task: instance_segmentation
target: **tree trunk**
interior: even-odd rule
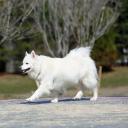
[[[6,62],[5,71],[8,73],[14,73],[15,71],[15,61],[13,56],[12,53],[14,49],[14,45],[11,40],[9,40],[5,47],[6,47],[7,50],[8,48],[8,54],[9,54]]]
[[[14,73],[15,72],[14,59],[13,58],[9,58],[6,63],[6,72],[9,73]]]

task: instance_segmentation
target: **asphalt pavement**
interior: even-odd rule
[[[128,97],[98,97],[100,98],[96,101],[90,101],[89,98],[84,98],[81,100],[77,100],[75,101],[71,99],[73,98],[62,98],[59,103],[52,103],[51,104],[50,99],[41,99],[35,102],[31,102],[31,103],[27,102],[23,99],[22,99],[0,100],[0,128],[128,128]]]

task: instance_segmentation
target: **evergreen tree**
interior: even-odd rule
[[[118,34],[116,38],[116,43],[118,48],[119,54],[120,56],[118,57],[122,60],[120,61],[124,61],[124,54],[127,54],[125,60],[126,58],[127,62],[126,63],[128,64],[128,0],[123,0],[122,3],[122,9],[119,17],[116,23],[116,31],[114,31],[118,33]]]
[[[116,35],[115,30],[114,32],[113,28],[103,36],[96,41],[94,46],[92,55],[95,61],[96,61],[97,67],[102,66],[104,71],[108,71],[112,70],[113,65],[114,65],[117,58],[117,48],[115,43]]]

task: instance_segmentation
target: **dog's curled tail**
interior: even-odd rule
[[[81,48],[76,48],[70,51],[68,55],[67,53],[67,56],[76,56],[89,57],[91,52],[91,48],[89,47],[79,47]]]

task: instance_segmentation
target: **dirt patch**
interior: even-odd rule
[[[102,96],[128,96],[128,86],[122,86],[124,87],[119,86],[121,87],[117,87],[111,88],[113,87],[105,88],[100,88],[99,91],[99,95]]]

